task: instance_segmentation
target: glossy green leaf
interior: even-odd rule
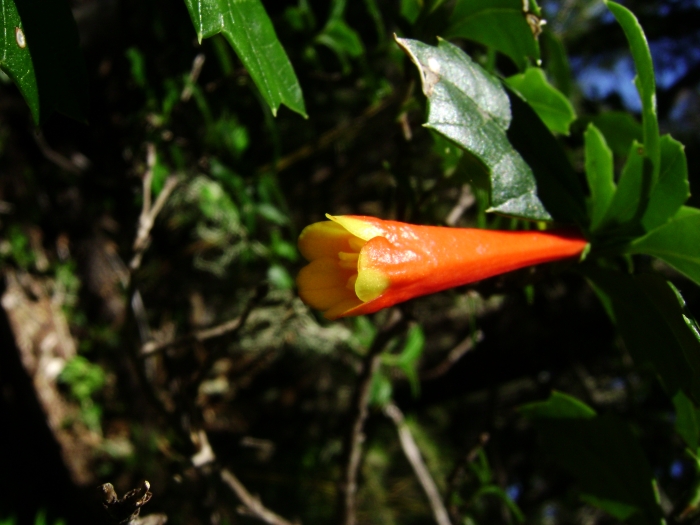
[[[642,28],[634,14],[628,9],[621,5],[611,1],[606,1],[607,6],[615,17],[622,28],[628,41],[634,61],[637,74],[635,84],[639,93],[642,105],[643,136],[646,153],[652,164],[651,187],[656,183],[659,172],[660,149],[659,142],[659,129],[657,117],[655,78],[650,50]]]
[[[700,414],[690,399],[680,390],[673,398],[673,402],[676,412],[675,429],[692,452],[697,451],[700,440],[700,423],[699,418]]]
[[[700,210],[682,207],[676,216],[663,225],[651,231],[643,237],[634,240],[629,246],[628,253],[641,253],[651,255],[663,260],[680,272],[700,285]]]
[[[591,230],[595,230],[601,223],[611,202],[616,189],[614,181],[613,164],[613,156],[611,151],[608,147],[603,134],[591,123],[584,134],[585,152],[585,171],[591,195],[590,204]]]
[[[536,62],[539,58],[539,46],[525,17],[522,0],[458,0],[450,18],[449,27],[441,34],[446,38],[462,37],[480,43],[493,48],[511,58],[521,71],[526,69],[529,60]]]
[[[491,211],[536,220],[550,220],[551,216],[537,196],[537,185],[531,169],[507,139],[506,130],[510,124],[511,117],[509,100],[500,82],[477,65],[457,47],[443,40],[435,47],[413,40],[397,38],[397,41],[418,68],[424,93],[428,99],[429,106],[427,127],[435,130],[476,156],[491,171]]]
[[[622,157],[627,155],[634,141],[643,142],[643,132],[641,124],[630,114],[626,112],[610,111],[595,116],[590,119],[603,134],[609,147],[610,147],[615,155]]]
[[[185,0],[191,18],[200,40],[222,33],[237,53],[274,115],[282,103],[306,118],[305,108],[300,86],[291,64],[275,33],[274,28],[260,0],[250,0],[243,2],[232,0]]]
[[[624,520],[634,516],[643,523],[659,523],[662,513],[656,501],[651,470],[644,454],[629,425],[610,415],[596,416],[590,407],[564,394],[554,393],[549,400],[529,405],[521,409],[526,416],[533,420],[540,436],[543,449],[554,457],[558,464],[575,477],[582,493],[581,499],[599,507],[618,519]]]
[[[668,135],[664,135],[660,140],[660,168],[658,181],[652,191],[648,205],[642,219],[642,225],[645,231],[649,231],[663,224],[670,218],[674,216],[690,195],[687,164],[683,145]]]
[[[664,279],[655,274],[645,274],[633,277],[622,273],[596,268],[588,268],[584,274],[596,287],[598,292],[606,295],[612,308],[614,319],[627,348],[638,366],[648,367],[657,375],[668,395],[673,398],[680,389],[696,400],[700,400],[700,342],[685,321],[682,307],[675,292]]]
[[[78,32],[68,4],[61,0],[6,0],[0,10],[0,48],[2,52],[0,66],[17,85],[29,107],[36,123],[41,123],[55,110],[81,121],[86,120],[88,107],[87,76],[79,44]]]
[[[520,94],[526,100],[549,129],[553,132],[568,135],[570,125],[576,117],[573,107],[567,98],[562,95],[558,90],[549,84],[541,68],[532,67],[527,69],[524,73],[512,76],[506,79],[506,83]]]

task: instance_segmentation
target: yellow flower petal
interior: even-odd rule
[[[314,260],[302,269],[297,276],[297,285],[301,299],[313,308],[320,310],[326,310],[341,302],[347,301],[349,299],[358,300],[354,292],[346,288],[347,281],[353,275],[355,271],[340,268],[336,259],[322,258]]]
[[[354,252],[349,243],[353,236],[342,226],[333,222],[318,222],[308,226],[301,232],[298,243],[298,247],[303,257],[310,261],[324,257],[333,258],[337,258],[339,252]]]
[[[368,241],[374,237],[383,236],[384,231],[369,222],[349,216],[332,216],[326,213],[326,217],[338,224],[353,235],[365,241]]]
[[[349,310],[358,306],[362,304],[362,301],[355,297],[353,298],[344,300],[336,304],[328,310],[324,312],[324,317],[329,320],[333,320],[336,319]]]

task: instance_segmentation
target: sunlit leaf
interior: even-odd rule
[[[659,140],[659,130],[657,116],[655,78],[650,50],[642,28],[634,14],[623,6],[611,1],[606,1],[607,6],[613,14],[622,28],[628,41],[634,61],[637,74],[635,82],[642,104],[643,135],[646,154],[652,163],[653,169],[651,180],[651,188],[658,180],[660,151]]]
[[[523,96],[526,101],[530,104],[537,114],[552,132],[568,135],[570,125],[576,117],[573,107],[567,98],[562,95],[559,91],[548,83],[542,68],[532,67],[527,69],[524,73],[512,76],[506,79],[507,84]]]
[[[589,119],[603,134],[609,147],[611,148],[614,154],[622,157],[627,155],[634,141],[643,142],[643,132],[641,124],[630,114],[625,112],[609,111],[597,115]]]
[[[535,62],[539,59],[539,46],[525,17],[522,0],[458,0],[450,18],[449,27],[441,34],[446,38],[460,37],[475,41],[493,48],[511,58],[521,71],[527,67],[529,59]]]
[[[615,190],[613,167],[613,156],[601,132],[591,123],[584,134],[585,150],[585,171],[591,194],[591,219],[590,227],[593,231],[599,226],[612,200]]]
[[[628,248],[628,253],[642,253],[658,257],[700,285],[700,211],[693,208],[681,208],[676,216],[663,225],[653,230],[646,235],[633,241]]]
[[[511,145],[506,136],[511,117],[509,100],[499,81],[486,72],[458,48],[443,40],[435,47],[413,40],[397,38],[397,42],[407,53],[419,70],[423,91],[428,99],[429,109],[426,126],[442,134],[476,156],[491,171],[491,210],[504,214],[537,220],[550,220],[551,216],[537,196],[537,185],[533,173],[520,155]]]
[[[275,33],[273,25],[259,0],[250,0],[243,2],[232,0],[185,0],[188,9],[199,39],[208,38],[220,33],[224,35],[239,56],[274,115],[282,103],[306,118],[306,112],[300,86],[291,64]]]
[[[642,145],[634,142],[619,180],[615,192],[603,218],[599,221],[597,229],[615,232],[618,235],[634,236],[643,233],[640,221],[648,203],[644,196],[648,194],[651,183],[651,173],[653,169]]]
[[[642,225],[647,232],[663,224],[678,211],[690,195],[687,164],[683,145],[665,134],[660,141],[660,169],[658,181],[652,191],[648,205],[642,219]]]
[[[77,29],[68,4],[61,0],[7,0],[0,11],[0,48],[2,52],[0,66],[17,85],[30,109],[35,122],[42,123],[54,110],[79,120],[86,120],[88,104],[86,71],[79,45]]]

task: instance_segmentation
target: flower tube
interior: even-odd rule
[[[299,252],[310,262],[297,275],[297,284],[300,298],[311,307],[323,311],[326,319],[368,314],[409,299],[477,281],[524,267],[580,255],[588,241],[570,232],[506,231],[414,225],[364,216],[327,216],[331,221],[314,223],[303,230],[298,241]]]

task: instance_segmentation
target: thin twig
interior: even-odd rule
[[[280,516],[267,508],[263,505],[259,498],[251,494],[233,473],[224,467],[220,472],[220,476],[223,482],[233,491],[243,504],[242,512],[246,514],[258,519],[270,525],[293,525],[293,523]]]
[[[445,219],[445,223],[449,226],[455,226],[465,211],[471,207],[475,203],[476,199],[470,185],[464,184],[461,189],[460,195],[457,202]]]
[[[83,172],[90,167],[91,163],[84,155],[76,152],[72,158],[68,158],[51,148],[42,133],[34,134],[35,141],[45,158],[59,167],[64,170],[72,173],[79,174]]]
[[[147,169],[143,176],[142,187],[143,185],[143,203],[136,235],[133,245],[134,254],[129,265],[130,270],[134,273],[140,266],[143,255],[148,246],[150,239],[150,233],[157,216],[162,209],[167,199],[175,188],[179,181],[177,176],[172,175],[167,178],[164,185],[157,198],[155,203],[151,207],[151,201],[153,171],[157,160],[155,147],[151,142],[147,146]]]
[[[188,79],[188,81],[185,85],[181,93],[180,100],[183,102],[187,102],[191,97],[193,92],[192,87],[197,81],[205,61],[205,55],[202,53],[198,53],[195,57],[193,61],[191,70]]]
[[[243,505],[239,509],[240,513],[256,518],[270,525],[293,525],[293,524],[264,506],[258,497],[251,494],[235,475],[228,468],[223,468],[218,472],[222,480],[236,495]],[[192,463],[196,468],[200,469],[208,465],[214,465],[216,470],[217,459],[208,439],[206,432],[201,429],[199,431],[191,433],[193,444],[198,447],[199,451],[191,458]]]
[[[347,459],[340,487],[342,524],[347,525],[356,525],[356,506],[357,478],[362,456],[362,445],[365,438],[363,430],[368,414],[368,406],[371,386],[373,377],[380,364],[381,354],[387,343],[404,328],[405,322],[400,311],[395,308],[391,313],[389,319],[376,336],[364,360],[363,367],[359,377],[353,405],[354,409],[353,420],[345,446],[345,455]]]
[[[316,152],[324,149],[328,147],[350,130],[361,128],[370,119],[397,101],[399,97],[391,95],[365,109],[362,114],[350,121],[342,123],[324,133],[313,143],[305,145],[293,152],[279,159],[273,164],[268,164],[261,167],[258,171],[261,172],[274,171],[278,173],[288,168],[292,165],[310,156]]]
[[[483,332],[479,330],[475,334],[471,334],[455,346],[448,354],[445,359],[432,368],[420,374],[420,380],[430,380],[441,376],[448,372],[453,365],[467,353],[473,349],[475,345],[483,340]]]
[[[142,346],[140,354],[140,358],[146,358],[172,347],[185,345],[194,342],[201,342],[220,337],[234,333],[244,325],[250,313],[267,291],[267,286],[258,286],[253,295],[248,301],[243,311],[238,317],[212,327],[195,331],[178,338],[163,342],[150,341]]]
[[[437,486],[426,466],[423,460],[419,449],[413,437],[401,411],[395,404],[391,403],[385,407],[384,412],[388,418],[392,420],[397,429],[402,449],[413,469],[427,497],[433,513],[435,520],[438,525],[452,525],[447,511],[440,496]]]

